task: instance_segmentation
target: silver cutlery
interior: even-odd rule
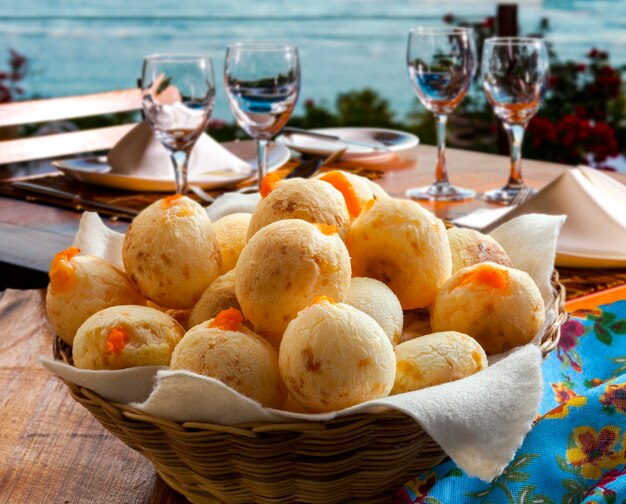
[[[131,219],[136,216],[139,212],[138,210],[111,204],[84,198],[78,194],[30,182],[20,181],[16,181],[12,183],[13,187],[26,192],[30,192],[50,196],[67,201],[71,202],[77,207],[98,209],[107,211],[124,218]]]
[[[390,151],[389,147],[381,143],[370,142],[350,139],[343,138],[338,136],[292,127],[285,127],[283,130],[283,136],[299,135],[308,136],[325,140],[335,141],[349,145],[352,145],[371,148],[375,150],[388,152]]]
[[[523,186],[515,196],[510,202],[508,206],[517,206],[522,204],[531,198],[535,195],[535,191],[531,188],[527,186]]]

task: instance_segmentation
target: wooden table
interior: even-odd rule
[[[0,300],[0,412],[0,503],[31,504],[47,503],[60,504],[104,503],[108,504],[149,503],[170,504],[187,502],[184,498],[170,489],[159,479],[150,463],[106,432],[89,413],[70,398],[64,384],[37,363],[37,358],[42,355],[50,356],[52,331],[45,317],[44,294],[42,290],[15,291],[6,290]],[[0,260],[40,271],[46,271],[53,254],[69,245],[78,226],[79,213],[0,197]],[[466,152],[449,150],[449,165],[452,182],[482,191],[500,185],[505,181],[508,164],[506,158]],[[387,172],[380,184],[393,194],[400,195],[409,187],[431,182],[434,159],[434,148],[424,146],[419,148],[419,160],[416,168]],[[559,165],[526,161],[525,174],[530,185],[541,187],[567,169]],[[441,216],[449,217],[468,212],[483,204],[478,202],[433,207]]]
[[[134,503],[175,504],[188,502],[185,498],[170,489],[158,478],[151,463],[106,432],[92,416],[69,396],[65,385],[37,362],[38,356],[51,356],[51,343],[52,331],[45,317],[44,290],[8,290],[3,292],[0,301],[0,412],[0,504],[129,504]]]

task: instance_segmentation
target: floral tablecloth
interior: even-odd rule
[[[466,475],[451,461],[445,462],[430,472],[417,477],[398,490],[394,496],[394,503],[444,504],[448,503],[491,504],[508,503],[523,504],[626,504],[626,301],[619,301],[612,304],[573,313],[563,327],[558,348],[546,360],[543,366],[545,389],[538,420],[512,461],[500,477],[488,484]]]

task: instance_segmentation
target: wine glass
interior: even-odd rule
[[[433,27],[415,27],[410,30],[407,51],[407,60],[409,77],[417,95],[424,106],[434,114],[437,128],[437,162],[435,174],[435,182],[430,186],[410,189],[406,192],[408,197],[421,200],[448,201],[468,199],[476,196],[474,191],[449,184],[445,158],[445,137],[447,118],[456,108],[466,95],[474,75],[476,67],[476,53],[473,29],[467,28]]]
[[[215,86],[211,56],[200,54],[156,54],[145,57],[141,81],[142,95],[142,108],[148,124],[169,153],[174,167],[176,190],[176,194],[186,195],[188,188],[188,163],[190,153],[195,143],[207,126],[214,104]]]
[[[509,179],[504,187],[484,193],[483,198],[488,201],[509,204],[522,189],[534,192],[525,186],[521,170],[521,152],[524,133],[527,124],[536,113],[541,103],[548,79],[549,65],[547,50],[543,40],[535,38],[502,38],[496,37],[485,40],[482,63],[482,78],[487,97],[501,121],[508,137],[511,157]]]
[[[283,128],[293,112],[300,91],[300,67],[297,47],[291,44],[270,42],[235,43],[228,47],[225,60],[224,80],[230,107],[239,125],[256,141],[258,153],[258,186],[267,172],[268,141]]]

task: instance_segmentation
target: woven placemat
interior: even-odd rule
[[[560,281],[566,287],[568,301],[592,294],[604,290],[621,286],[626,284],[626,269],[585,269],[565,268],[559,267]]]

